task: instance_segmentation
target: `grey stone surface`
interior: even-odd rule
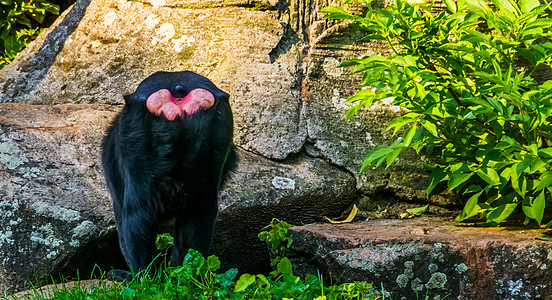
[[[492,300],[497,299],[549,299],[552,294],[552,279],[549,275],[552,262],[552,244],[535,238],[542,237],[542,230],[531,230],[524,228],[483,228],[454,226],[452,220],[432,217],[406,220],[376,220],[353,224],[332,225],[328,224],[316,224],[296,227],[289,229],[293,240],[291,256],[297,275],[317,274],[318,269],[325,278],[338,279],[342,282],[361,281],[373,282],[375,288],[381,291],[381,283],[388,296],[394,299],[414,299],[428,297],[432,299]]]
[[[323,216],[335,217],[355,200],[355,180],[351,175],[319,159],[299,155],[291,158],[282,163],[277,163],[241,150],[239,168],[221,194],[219,219],[216,230],[213,251],[227,267],[239,267],[240,272],[252,272],[269,269],[268,247],[257,238],[257,234],[275,217],[293,224],[305,224],[321,221]]]
[[[336,24],[325,29],[321,20],[312,25],[320,31],[317,36],[316,42],[305,58],[308,66],[304,83],[305,90],[302,95],[306,101],[303,110],[307,125],[307,139],[320,156],[325,157],[332,163],[343,167],[354,174],[358,174],[363,160],[367,152],[378,145],[390,144],[399,137],[386,130],[387,125],[393,118],[405,113],[403,109],[391,105],[391,101],[380,101],[369,108],[360,111],[346,122],[345,115],[353,105],[344,102],[357,92],[360,82],[361,74],[349,75],[351,68],[336,68],[340,64],[349,59],[358,57],[362,53],[383,53],[387,51],[384,45],[378,42],[358,42],[364,33],[352,29],[343,24]],[[392,194],[404,200],[417,200],[426,198],[427,176],[422,168],[423,162],[419,156],[413,153],[403,153],[390,168],[371,169],[362,174],[357,175],[357,187],[362,194],[375,195],[383,193]]]
[[[282,49],[278,60],[271,61],[271,54],[283,38],[283,28],[278,19],[278,12],[269,3],[250,1],[194,1],[174,2],[162,0],[143,1],[80,0],[60,20],[33,43],[12,63],[0,71],[0,102],[16,102],[38,104],[79,103],[121,103],[120,94],[132,92],[143,79],[156,71],[172,71],[191,70],[208,77],[218,86],[230,94],[236,122],[235,140],[238,145],[271,158],[281,159],[301,150],[307,132],[299,119],[300,112],[298,67],[301,62],[297,59],[299,48]]]
[[[83,106],[34,106],[19,104],[0,104],[0,290],[23,288],[27,280],[34,280],[35,276],[42,279],[61,270],[79,250],[110,235],[115,230],[111,207],[101,173],[99,158],[99,147],[105,127],[117,111],[116,107],[87,105]],[[104,254],[96,248],[98,256]]]

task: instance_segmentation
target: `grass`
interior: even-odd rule
[[[53,284],[38,288],[34,287],[32,289],[15,294],[7,297],[8,300],[20,300],[18,299],[33,300],[60,299],[84,299],[88,300],[93,299],[124,299],[122,295],[118,296],[123,288],[123,284],[110,281],[103,279],[92,279],[90,280],[63,282]]]
[[[104,278],[70,282],[61,282],[11,295],[6,299],[13,300],[24,299],[29,300],[64,299],[79,300],[102,299],[314,299],[318,300],[335,299],[383,299],[374,293],[370,292],[372,285],[365,282],[358,282],[326,287],[322,282],[322,277],[309,275],[304,280],[290,274],[279,274],[274,280],[271,276],[244,274],[238,277],[238,269],[231,269],[223,273],[215,273],[221,263],[214,255],[204,259],[197,251],[191,250],[187,256],[184,265],[176,268],[167,268],[152,275],[144,274],[129,282],[122,283],[110,281]]]

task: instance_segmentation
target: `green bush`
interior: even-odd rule
[[[43,29],[41,25],[46,17],[47,13],[59,15],[60,10],[59,5],[50,2],[46,0],[0,0],[0,68],[9,62],[33,40],[38,36]]]
[[[521,208],[526,217],[526,225],[530,218],[540,224],[550,217],[544,217],[545,205],[551,201],[552,164],[552,80],[541,83],[532,77],[538,68],[550,67],[552,63],[550,4],[541,5],[538,0],[492,0],[492,6],[481,0],[444,0],[448,9],[435,9],[423,2],[411,3],[398,0],[384,9],[372,8],[372,1],[364,1],[368,11],[364,17],[351,15],[341,7],[328,7],[322,10],[327,18],[352,20],[356,26],[371,32],[363,40],[381,40],[388,44],[392,53],[388,56],[373,54],[344,62],[341,67],[353,66],[352,73],[362,73],[361,90],[346,101],[355,104],[347,113],[348,119],[362,107],[367,107],[380,100],[392,97],[394,105],[409,109],[407,114],[393,119],[388,125],[388,130],[393,129],[395,134],[404,129],[403,136],[391,145],[374,147],[365,158],[360,171],[365,171],[373,166],[378,167],[384,163],[389,167],[403,150],[410,149],[423,153],[435,163],[429,166],[430,182],[427,192],[428,196],[439,183],[444,183],[467,200],[458,222],[480,214],[493,226],[506,219],[516,208]]]

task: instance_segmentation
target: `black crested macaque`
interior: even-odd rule
[[[134,93],[124,96],[125,105],[108,129],[102,144],[102,163],[108,189],[111,194],[121,250],[130,269],[134,272],[145,270],[156,254],[155,242],[159,223],[175,218],[174,242],[170,265],[180,265],[191,247],[206,256],[211,245],[218,208],[218,193],[237,163],[237,156],[232,142],[233,132],[233,120],[228,94],[216,87],[209,79],[189,71],[177,72],[156,72],[141,82]],[[130,271],[112,270],[108,276],[118,280],[129,278]]]

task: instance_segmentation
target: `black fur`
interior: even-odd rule
[[[215,222],[218,211],[218,192],[237,163],[237,157],[232,143],[233,123],[228,94],[222,91],[206,78],[192,72],[179,72],[158,72],[145,79],[132,94],[125,96],[125,106],[108,129],[102,145],[102,161],[107,185],[112,197],[121,250],[131,270],[136,271],[144,270],[152,260],[156,252],[154,243],[158,230],[158,224],[172,218],[176,218],[171,264],[180,265],[190,247],[206,255],[211,245]],[[177,98],[183,97],[196,88],[206,89],[216,97],[212,108],[171,121],[147,111],[146,100],[151,94],[161,89],[167,89]]]

